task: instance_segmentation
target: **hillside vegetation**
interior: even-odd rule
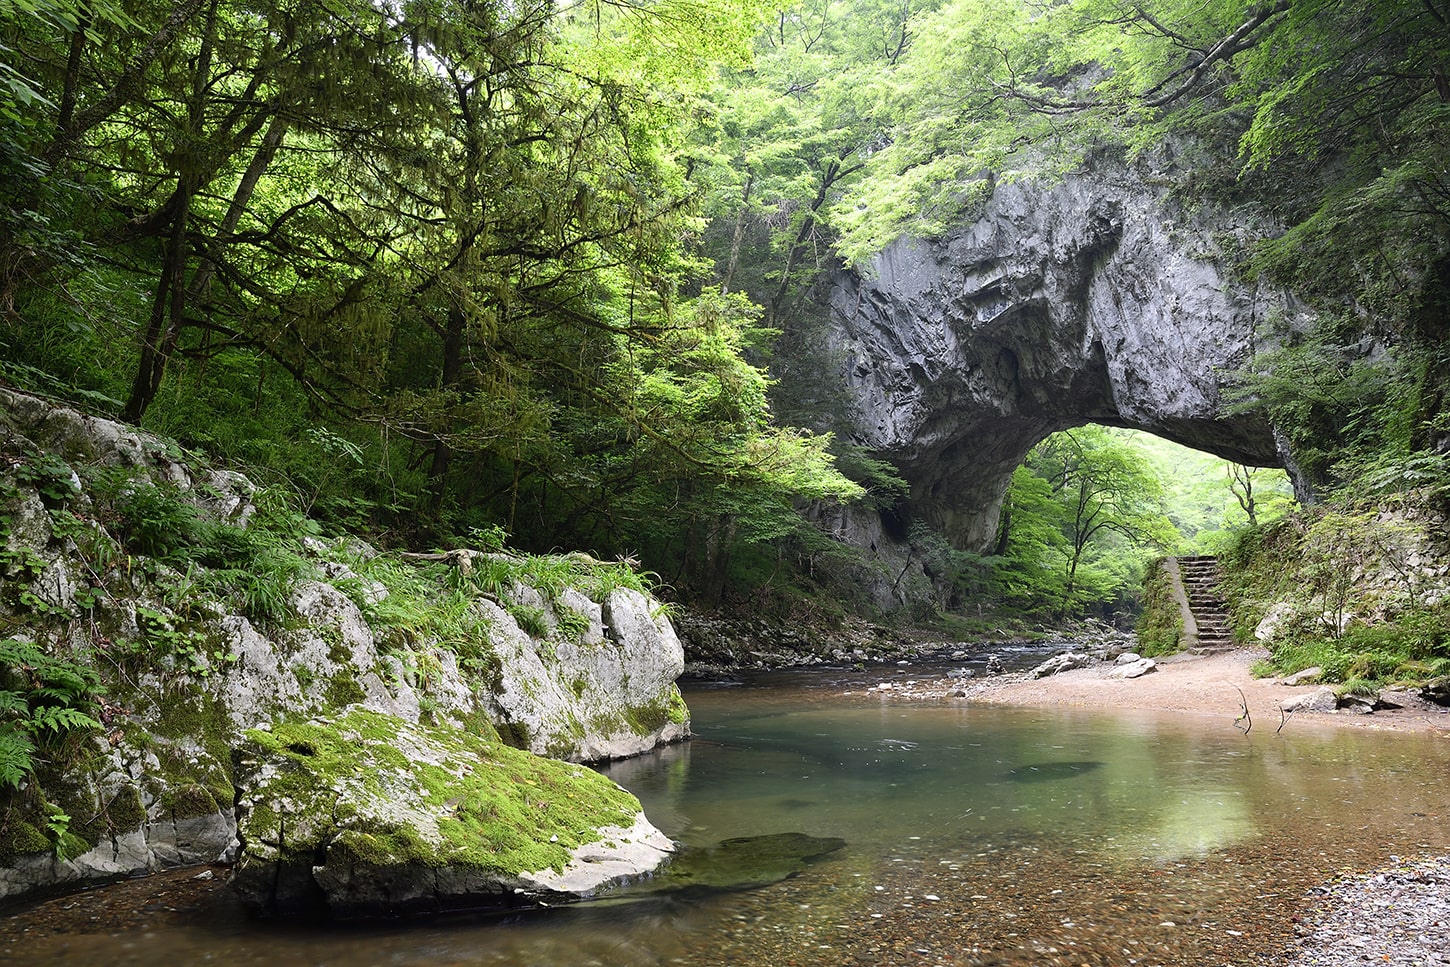
[[[995,183],[1054,178],[1104,157],[1174,156],[1173,194],[1188,218],[1205,206],[1233,212],[1239,227],[1213,243],[1238,274],[1292,290],[1303,314],[1262,320],[1257,359],[1233,374],[1231,406],[1264,413],[1280,435],[1302,497],[1375,499],[1447,480],[1450,286],[1450,80],[1450,8],[1441,0],[1388,0],[1359,6],[1318,0],[1075,0],[1046,6],[994,0],[826,0],[799,5],[671,0],[572,3],[368,2],[20,0],[0,8],[0,379],[157,431],[280,492],[325,534],[362,533],[384,546],[425,550],[508,540],[526,551],[579,548],[600,559],[634,558],[685,602],[828,622],[879,600],[861,589],[884,585],[915,619],[1114,614],[1132,610],[1140,558],[1179,547],[1194,505],[1091,427],[1043,443],[1020,472],[996,548],[971,556],[894,514],[906,491],[894,468],[841,438],[835,373],[794,358],[816,321],[812,293],[840,261],[860,262],[901,235],[932,236],[966,220]],[[834,504],[892,523],[902,557],[876,559],[813,524]]]

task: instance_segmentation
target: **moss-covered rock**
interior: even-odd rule
[[[336,720],[352,708],[441,727],[437,733],[501,747],[500,736],[524,749],[579,761],[629,756],[688,734],[688,714],[673,683],[683,667],[683,651],[656,603],[597,561],[589,571],[572,558],[462,552],[452,565],[381,553],[354,539],[324,541],[239,474],[209,467],[164,439],[0,386],[0,637],[17,636],[96,679],[75,705],[86,717],[21,769],[23,784],[0,783],[0,899],[233,856],[238,789],[232,754],[246,731],[277,721]],[[333,871],[388,855],[416,864],[430,833],[399,826],[385,834],[351,826],[339,831]],[[509,829],[534,844],[528,810],[500,813],[488,822],[496,836]],[[531,638],[498,602],[510,581],[513,608],[538,611],[540,639]],[[578,838],[550,830],[555,854]],[[538,867],[568,866],[567,851]],[[304,883],[314,884],[310,864],[300,864]]]
[[[1144,578],[1142,595],[1143,609],[1135,629],[1138,637],[1138,653],[1149,657],[1169,654],[1180,650],[1183,645],[1184,625],[1181,602],[1174,592],[1175,583],[1168,559],[1160,559],[1149,566]]]
[[[355,708],[337,719],[284,724],[249,732],[237,756],[238,781],[245,792],[237,804],[242,851],[233,882],[245,902],[262,913],[291,913],[323,908],[334,915],[359,916],[584,897],[615,883],[650,873],[668,857],[670,842],[643,818],[637,799],[597,773],[579,765],[546,759],[456,729],[427,727],[385,714]]]

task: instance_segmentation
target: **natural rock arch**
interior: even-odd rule
[[[911,485],[908,511],[937,527],[960,547],[981,550],[994,539],[1002,499],[1013,472],[1034,444],[1053,432],[1090,422],[1141,429],[1228,459],[1255,466],[1286,466],[1272,429],[1260,415],[1227,413],[1221,390],[1224,374],[1250,363],[1257,331],[1270,312],[1291,315],[1299,311],[1289,295],[1237,281],[1224,266],[1223,243],[1248,239],[1244,213],[1204,210],[1190,216],[1159,186],[1168,179],[1146,162],[1131,166],[1104,162],[1045,187],[1022,183],[999,186],[974,222],[935,241],[899,241],[864,267],[838,272],[831,287],[828,347],[840,364],[848,399],[850,437],[896,464]]]

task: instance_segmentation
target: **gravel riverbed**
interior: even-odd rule
[[[1278,962],[1295,967],[1347,967],[1359,964],[1388,964],[1397,967],[1436,967],[1450,963],[1450,857],[1439,857],[1402,864],[1311,891],[1317,898],[1295,929],[1301,935],[1297,947]]]
[[[961,967],[1123,967],[1133,964],[1167,967],[1353,967],[1372,964],[1396,967],[1450,966],[1450,859],[1441,840],[1412,857],[1413,840],[1396,849],[1366,826],[1361,850],[1342,850],[1343,840],[1318,844],[1306,828],[1302,863],[1275,847],[1255,844],[1160,869],[1102,870],[1072,854],[1050,860],[1027,841],[986,858],[901,854],[901,862],[876,872],[866,909],[842,900],[859,894],[854,868],[843,867],[837,883],[823,871],[738,897],[739,915],[726,935],[711,935],[685,962],[702,964],[957,965]],[[225,887],[226,868],[174,871],[0,912],[0,964],[165,962],[154,937],[176,944],[203,933],[221,959],[242,963],[255,931]],[[1227,730],[1246,705],[1259,729],[1272,733],[1282,724],[1277,704],[1304,689],[1251,677],[1252,652],[1170,659],[1141,680],[1109,680],[1106,665],[1037,680],[1021,674],[984,677],[944,674],[914,661],[853,671],[837,686],[845,695],[871,690],[886,704],[915,701],[1129,708],[1206,716]],[[1300,715],[1283,726],[1288,729],[1352,728],[1428,734],[1434,741],[1450,738],[1450,714],[1440,708],[1404,707],[1389,712]],[[774,907],[784,903],[804,911],[790,932],[771,925]]]

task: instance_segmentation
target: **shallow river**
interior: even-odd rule
[[[607,773],[640,797],[654,823],[682,843],[706,847],[727,838],[787,832],[842,838],[846,844],[783,882],[752,890],[563,909],[504,920],[457,918],[407,927],[309,929],[253,923],[229,907],[203,925],[130,935],[57,939],[50,956],[87,964],[360,965],[789,965],[842,964],[1201,965],[1265,963],[1289,944],[1307,891],[1340,873],[1450,846],[1447,800],[1450,746],[1444,739],[1290,722],[1281,735],[1261,725],[1243,736],[1227,718],[991,708],[954,700],[910,704],[866,694],[848,672],[766,675],[732,686],[688,689],[697,737],[693,742],[609,767]]]

